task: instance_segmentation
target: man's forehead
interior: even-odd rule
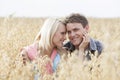
[[[69,23],[68,22],[67,27],[76,28],[83,29],[83,27],[81,23]]]

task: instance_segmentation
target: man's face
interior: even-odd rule
[[[73,45],[76,47],[78,47],[82,41],[83,39],[83,34],[87,31],[85,27],[84,29],[81,23],[68,23],[66,27],[67,27],[68,37]]]

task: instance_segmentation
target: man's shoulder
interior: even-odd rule
[[[96,46],[96,48],[99,54],[101,54],[103,50],[103,43],[101,41],[94,39],[92,39],[94,42]]]

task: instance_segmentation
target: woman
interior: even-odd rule
[[[53,66],[49,65],[47,65],[47,72],[50,73],[54,73],[52,72],[56,71],[57,66],[60,60],[60,56],[64,53],[66,53],[66,52],[63,48],[62,50],[64,40],[66,39],[66,30],[65,26],[63,22],[55,18],[48,18],[45,22],[40,30],[40,31],[37,35],[35,39],[35,42],[33,44],[22,49],[21,53],[23,57],[23,62],[25,65],[28,58],[31,61],[35,60],[38,57],[45,56],[47,55],[52,61]]]

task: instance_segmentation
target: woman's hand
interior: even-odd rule
[[[21,54],[23,60],[23,64],[27,65],[26,64],[26,63],[28,60],[27,52],[23,49],[20,54]]]

